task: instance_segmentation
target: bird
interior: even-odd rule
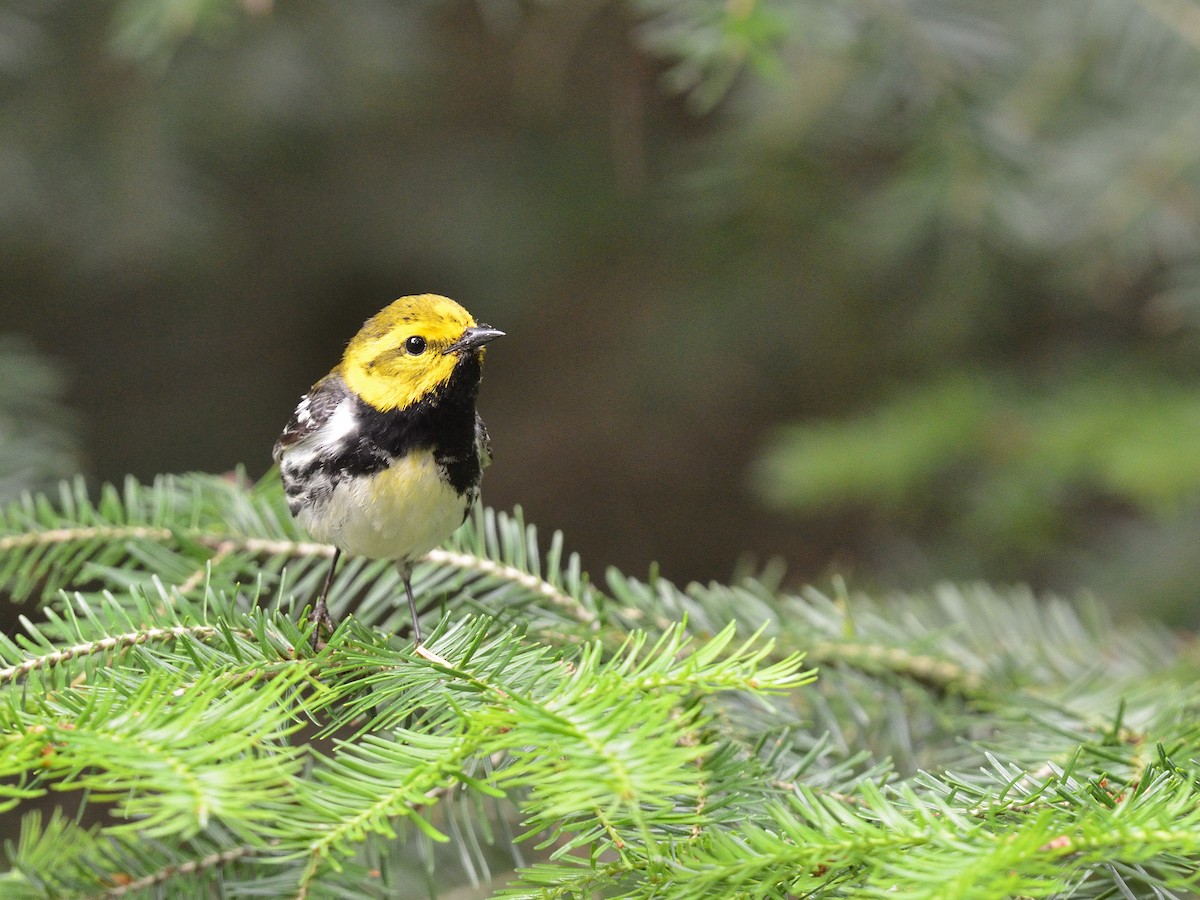
[[[413,564],[448,538],[463,523],[479,496],[482,471],[491,461],[490,437],[476,409],[485,345],[505,333],[475,320],[458,302],[434,293],[400,297],[367,320],[348,344],[338,365],[304,394],[272,449],[292,517],[313,539],[335,547],[322,590],[309,615],[315,648],[321,631],[333,631],[326,601],[341,554],[395,561],[401,575],[411,615],[413,637],[418,650],[423,642],[411,582]]]

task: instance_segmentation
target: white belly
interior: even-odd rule
[[[417,451],[397,460],[387,469],[374,475],[337,485],[327,500],[318,507],[302,509],[296,518],[315,540],[333,544],[351,555],[411,562],[445,541],[462,524],[468,501],[443,480],[430,451]]]

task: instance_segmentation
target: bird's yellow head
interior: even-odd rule
[[[384,411],[407,407],[428,396],[450,380],[457,366],[467,360],[483,354],[483,344],[504,333],[478,323],[462,306],[446,297],[430,294],[421,294],[396,300],[367,321],[349,343],[337,371],[351,389],[377,410]]]

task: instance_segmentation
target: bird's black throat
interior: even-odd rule
[[[455,491],[462,494],[479,483],[481,466],[476,443],[476,403],[481,375],[481,361],[479,353],[469,353],[459,361],[448,381],[417,402],[405,408],[380,413],[358,397],[357,417],[361,427],[361,440],[338,460],[348,475],[372,474],[387,467],[393,460],[414,451],[431,450],[438,465]]]

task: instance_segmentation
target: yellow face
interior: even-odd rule
[[[366,322],[350,342],[338,371],[351,389],[379,411],[408,407],[448,380],[460,358],[459,353],[445,351],[476,324],[474,318],[461,306],[448,298],[431,294],[421,294],[396,300]]]

